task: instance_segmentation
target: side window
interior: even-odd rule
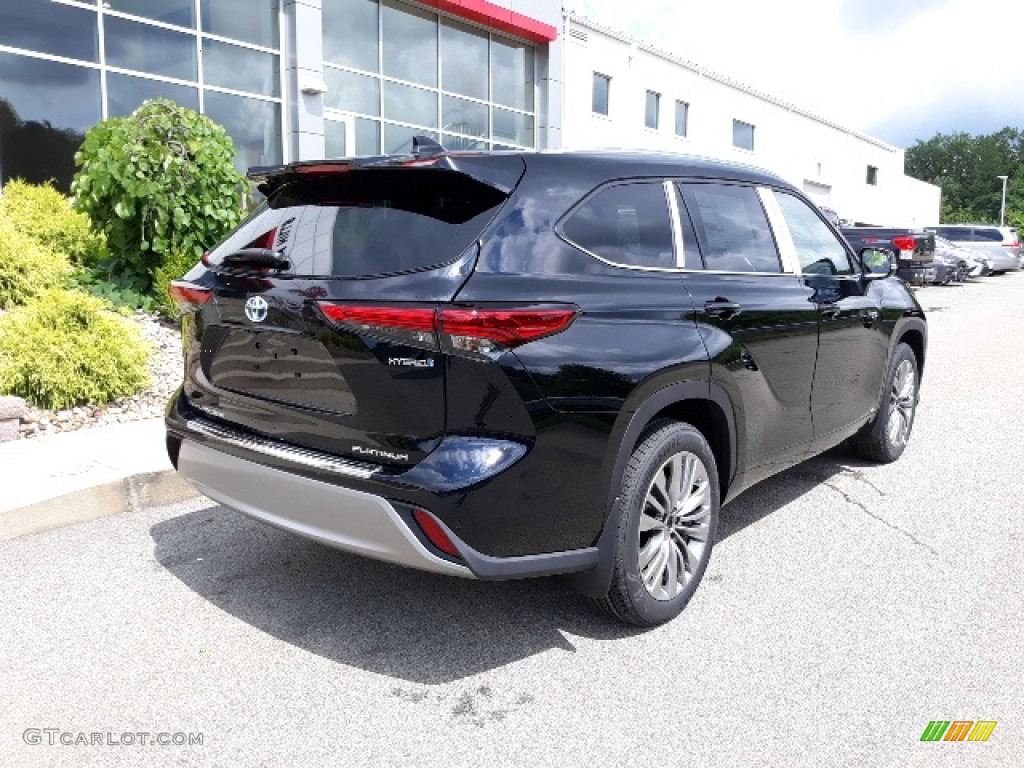
[[[563,235],[574,244],[612,263],[628,266],[671,268],[676,267],[669,213],[663,183],[656,182],[614,185],[599,191],[569,217],[562,226]]]
[[[703,256],[704,269],[734,272],[782,272],[779,255],[765,214],[755,190],[750,187],[708,183],[681,185],[686,206],[693,221]],[[686,267],[696,267],[688,257]]]
[[[992,228],[978,228],[974,230],[975,236],[973,239],[978,241],[993,242],[1001,242],[1003,238],[1002,234],[998,229]]]
[[[793,241],[803,274],[852,275],[854,271],[845,247],[816,213],[800,199],[788,194],[776,192],[775,196],[778,201]]]

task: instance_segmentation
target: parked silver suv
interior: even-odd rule
[[[957,224],[925,227],[924,229],[940,235],[956,244],[980,251],[991,257],[993,274],[999,274],[1011,270],[1018,270],[1022,268],[1021,259],[1022,250],[1017,229],[1010,227],[979,224]]]

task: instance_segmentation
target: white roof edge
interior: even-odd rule
[[[808,118],[829,127],[892,152],[904,152],[905,150],[871,136],[843,126],[800,107],[746,85],[658,47],[635,38],[624,32],[607,27],[586,17],[570,11],[568,18],[571,22],[637,47],[639,49],[684,67],[702,76]]]

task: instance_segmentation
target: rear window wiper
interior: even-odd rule
[[[290,269],[290,262],[273,250],[260,248],[244,248],[224,256],[218,265],[230,269],[251,269],[281,271]]]

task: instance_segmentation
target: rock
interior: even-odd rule
[[[63,424],[71,419],[71,413],[65,410],[57,412],[56,417],[56,422]]]
[[[12,396],[0,396],[0,420],[13,419],[20,421],[24,418],[28,411],[28,407],[26,401],[20,397]]]

